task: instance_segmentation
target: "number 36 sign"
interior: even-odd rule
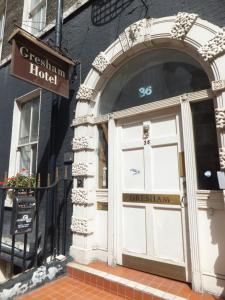
[[[139,88],[139,97],[142,98],[148,96],[150,96],[152,93],[152,86],[150,85],[148,86],[147,86]]]

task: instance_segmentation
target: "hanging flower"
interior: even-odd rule
[[[31,188],[36,187],[36,179],[33,175],[29,176],[28,173],[27,169],[23,168],[20,172],[16,174],[16,175],[6,179],[6,183],[5,181],[4,184],[6,187],[25,188]]]

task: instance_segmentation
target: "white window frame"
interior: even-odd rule
[[[39,0],[39,2],[36,6],[32,7],[31,6],[31,0],[24,0],[23,19],[22,24],[22,28],[27,31],[35,35],[38,35],[43,32],[45,27],[46,27],[47,7],[47,0]],[[39,30],[38,25],[38,24],[33,23],[32,19],[45,5],[45,12],[44,16],[42,16],[41,24],[39,25],[42,25]],[[35,29],[35,28],[37,28],[36,31]],[[33,30],[35,30],[35,31],[34,33]]]
[[[4,35],[5,21],[6,9],[5,7],[5,11],[0,14],[0,17],[2,17],[2,25],[0,29],[0,60],[1,58],[2,53],[3,39]]]
[[[20,147],[23,145],[18,145],[20,129],[21,109],[21,105],[38,97],[40,98],[39,107],[39,117],[38,130],[37,147],[36,166],[37,164],[38,158],[39,138],[40,120],[40,116],[42,97],[42,90],[38,88],[20,97],[15,99],[13,113],[12,133],[11,138],[10,156],[8,173],[8,177],[14,176],[14,175],[20,171],[20,151],[18,151],[18,146]],[[28,143],[31,144],[33,143]]]

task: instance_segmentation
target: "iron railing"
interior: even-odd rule
[[[68,188],[70,184],[68,180],[64,178],[62,198],[61,201],[58,196],[58,181],[46,187],[26,188],[13,188],[13,200],[12,206],[7,205],[7,197],[10,187],[0,187],[0,259],[9,262],[10,266],[9,279],[15,274],[23,272],[30,268],[39,266],[55,259],[57,255],[61,254],[65,255],[67,243],[66,235],[67,225],[67,206]],[[19,220],[15,212],[19,202],[20,203],[21,211],[27,204],[22,201],[27,201],[26,198],[30,201],[34,203],[33,220],[31,227],[31,232],[18,233],[13,227]],[[29,219],[32,214],[25,217]]]

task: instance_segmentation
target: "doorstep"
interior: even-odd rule
[[[96,262],[89,265],[82,265],[71,261],[67,266],[68,275],[75,279],[90,285],[95,286],[110,293],[127,299],[156,300],[156,299],[177,300],[191,299],[212,300],[216,298],[208,294],[200,294],[193,292],[188,284],[181,282],[153,275],[119,266],[111,267],[104,263]]]

